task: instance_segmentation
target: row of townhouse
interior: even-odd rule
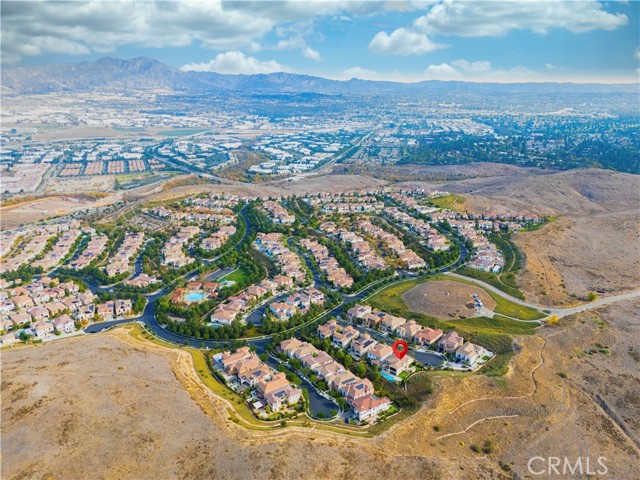
[[[226,243],[230,237],[236,233],[236,227],[232,225],[226,225],[221,227],[215,232],[211,234],[203,240],[201,245],[203,249],[210,250],[216,250]]]
[[[269,305],[269,312],[279,320],[284,321],[289,319],[297,313],[306,313],[313,304],[323,304],[326,298],[323,292],[312,287],[293,292],[281,302],[274,302]]]
[[[363,421],[373,417],[378,414],[389,409],[391,405],[390,399],[386,397],[377,397],[374,393],[373,385],[369,379],[361,379],[348,370],[341,364],[337,362],[328,354],[318,349],[309,343],[301,341],[294,337],[280,343],[279,350],[289,357],[300,361],[304,366],[312,371],[327,384],[329,388],[340,393],[352,408],[358,420]]]
[[[476,229],[474,220],[451,220],[450,223],[462,236],[471,241],[474,251],[467,266],[474,269],[496,273],[500,271],[504,266],[504,257],[498,249],[484,234],[482,230]]]
[[[17,271],[20,267],[29,263],[35,258],[44,252],[48,241],[58,233],[56,231],[44,230],[42,231],[37,231],[31,236],[23,238],[22,242],[17,252],[5,259],[0,264],[0,270],[6,272]]]
[[[291,214],[281,205],[277,202],[272,201],[268,200],[263,202],[263,207],[269,214],[270,219],[275,223],[280,224],[291,224],[295,222],[295,216]]]
[[[414,252],[406,247],[402,241],[395,235],[386,231],[381,228],[374,225],[367,220],[361,220],[357,222],[358,228],[363,232],[372,234],[372,235],[385,243],[408,269],[414,269],[426,267],[426,262]]]
[[[312,239],[302,239],[300,242],[303,247],[310,251],[318,264],[320,269],[325,273],[329,282],[330,282],[335,286],[341,288],[346,288],[352,286],[354,282],[352,277],[340,266],[335,258],[329,254],[328,248]]]
[[[211,193],[206,197],[202,198],[194,197],[184,200],[185,205],[186,204],[206,207],[211,209],[216,208],[225,208],[232,209],[242,200],[246,200],[249,198],[245,197],[241,198],[235,195],[223,193]]]
[[[106,248],[108,241],[107,236],[102,234],[96,234],[95,231],[91,234],[91,238],[84,249],[69,265],[69,267],[76,270],[80,270],[90,265],[95,260],[103,254]]]
[[[436,344],[439,351],[455,355],[455,359],[472,366],[488,352],[480,346],[467,342],[455,331],[451,331],[445,334],[442,329],[434,329],[422,326],[413,320],[408,320],[402,317],[392,315],[386,312],[374,309],[367,305],[356,305],[347,311],[347,318],[353,320],[357,319],[370,328],[376,328],[422,347],[429,347]]]
[[[312,206],[320,209],[325,212],[350,213],[373,212],[379,212],[383,210],[384,206],[383,202],[379,201],[374,192],[356,192],[350,194],[346,193],[342,194],[323,193],[315,194],[307,194],[304,199],[305,202]]]
[[[292,284],[292,279],[288,277],[289,282],[276,281],[275,276],[273,280],[264,280],[254,285],[249,286],[244,290],[236,295],[230,297],[216,307],[210,318],[211,323],[222,325],[230,325],[233,321],[249,311],[254,306],[269,295],[274,295],[280,290],[287,290]]]
[[[341,228],[335,229],[335,234],[340,240],[349,244],[350,249],[354,256],[358,265],[367,270],[377,269],[382,270],[388,268],[388,266],[367,240],[354,232]],[[325,224],[321,224],[321,228],[324,228]]]
[[[180,228],[165,244],[162,251],[163,255],[163,264],[171,266],[175,268],[180,268],[194,262],[194,258],[189,256],[184,252],[184,248],[192,238],[200,233],[200,228],[196,226],[186,226]]]
[[[398,221],[416,235],[420,237],[425,241],[428,248],[434,251],[448,251],[450,246],[445,236],[438,233],[436,229],[422,219],[417,219],[406,213],[394,207],[386,209],[386,213],[396,221]]]
[[[108,260],[105,269],[107,275],[111,277],[130,271],[132,267],[132,262],[143,244],[144,240],[144,232],[139,232],[135,233],[126,233],[122,242],[118,249]]]
[[[47,271],[61,263],[70,252],[72,247],[75,242],[81,235],[81,230],[74,228],[62,233],[49,251],[45,253],[43,258],[32,263],[31,265],[36,268],[41,267],[43,270]]]
[[[155,276],[151,276],[145,273],[141,273],[126,281],[125,284],[136,287],[144,288],[148,286],[159,282],[160,280]]]
[[[299,402],[302,397],[302,391],[289,383],[284,372],[277,372],[264,363],[247,347],[243,347],[234,352],[224,352],[214,357],[217,367],[222,369],[226,377],[231,380],[235,378],[240,385],[246,388],[255,388],[257,394],[270,408],[272,412],[277,412],[287,405],[292,406]]]
[[[400,359],[395,356],[391,347],[383,343],[378,342],[368,334],[361,335],[359,331],[350,325],[343,328],[334,320],[330,321],[318,327],[317,332],[318,336],[323,339],[330,338],[333,346],[346,350],[353,357],[357,360],[365,359],[385,373],[390,375],[397,376],[404,372],[409,370],[414,361],[413,358],[407,355]]]
[[[304,283],[307,274],[302,264],[300,257],[289,249],[283,242],[283,235],[279,233],[265,233],[259,232],[253,245],[261,252],[270,257],[278,267],[282,275],[293,278],[298,283]]]
[[[132,307],[131,300],[114,300],[105,304],[94,305],[95,297],[90,291],[80,292],[79,286],[73,282],[58,282],[48,277],[42,277],[26,285],[0,290],[0,329],[10,332],[2,336],[0,340],[3,344],[13,343],[17,340],[21,330],[38,338],[45,338],[57,329],[62,332],[72,332],[75,328],[74,321],[84,321],[92,319],[97,312],[105,321],[131,313]]]

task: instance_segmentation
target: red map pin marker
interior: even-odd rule
[[[400,340],[396,340],[392,346],[393,352],[398,359],[401,359],[407,354],[409,347],[407,342],[399,339]]]

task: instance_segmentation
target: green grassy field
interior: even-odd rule
[[[445,196],[436,198],[429,199],[430,203],[439,208],[454,210],[459,210],[463,208],[465,203],[465,200],[463,196],[455,194]]]
[[[231,281],[238,283],[250,277],[250,273],[247,269],[243,267],[239,267],[238,269],[224,277],[222,280]]]

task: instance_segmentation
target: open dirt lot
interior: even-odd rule
[[[44,219],[88,209],[107,204],[114,200],[107,197],[96,202],[85,199],[81,199],[70,196],[55,196],[2,208],[0,211],[0,216],[1,228],[6,229],[14,228],[27,223],[37,222]]]
[[[112,175],[106,175],[102,176],[85,176],[66,178],[57,177],[50,179],[45,190],[46,194],[65,193],[92,192],[94,191],[103,192],[110,192],[114,191],[115,179],[116,177]]]
[[[452,318],[467,318],[476,316],[475,302],[473,294],[477,294],[483,302],[484,306],[490,310],[495,309],[496,303],[488,293],[481,288],[452,281],[437,281],[419,284],[405,293],[402,298],[410,310],[443,319]]]

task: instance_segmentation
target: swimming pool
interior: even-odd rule
[[[385,372],[381,372],[381,375],[386,379],[390,381],[395,383],[397,380],[397,378]]]
[[[204,293],[199,292],[192,292],[185,295],[185,299],[188,301],[194,302],[203,300],[205,297]]]

